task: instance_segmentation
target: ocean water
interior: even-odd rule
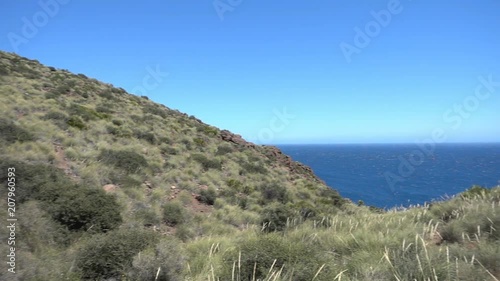
[[[492,187],[500,184],[500,143],[496,144],[441,144],[421,146],[414,144],[369,144],[305,145],[277,145],[283,152],[291,156],[293,160],[301,162],[311,167],[317,175],[331,187],[339,191],[342,196],[351,199],[354,203],[363,200],[365,204],[385,208],[414,205],[443,199],[463,191],[475,184],[487,187]]]

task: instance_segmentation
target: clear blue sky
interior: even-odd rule
[[[0,49],[38,60],[45,64],[87,75],[123,88],[130,92],[139,89],[152,100],[197,117],[209,124],[241,134],[245,138],[258,143],[288,143],[413,142],[431,137],[434,130],[439,129],[446,135],[445,142],[500,142],[500,0],[473,1],[375,0],[371,1],[331,0],[301,1],[225,0],[99,1],[43,0],[39,1],[0,1]],[[161,72],[156,81],[147,75],[156,68]],[[488,87],[481,86],[480,76],[493,81]]]

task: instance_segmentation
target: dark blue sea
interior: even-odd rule
[[[500,184],[500,143],[496,144],[428,144],[424,146],[415,144],[346,144],[324,145],[277,145],[283,152],[291,156],[293,160],[301,162],[311,167],[317,175],[331,187],[339,191],[342,196],[351,199],[354,203],[361,199],[367,205],[385,208],[414,205],[443,199],[463,191],[474,185],[492,187]]]

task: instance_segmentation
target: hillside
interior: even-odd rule
[[[355,206],[317,178],[309,167],[294,161],[275,147],[255,145],[230,132],[206,124],[196,118],[88,77],[52,67],[10,53],[0,52],[0,180],[4,187],[1,198],[15,198],[15,245],[2,242],[0,248],[3,253],[11,253],[9,247],[15,246],[15,275],[7,271],[11,266],[2,261],[1,275],[6,280],[153,280],[497,280],[500,276],[500,189],[475,188],[448,201],[411,209],[384,212],[363,206]],[[3,219],[10,217],[7,200],[2,200],[0,214]],[[14,232],[2,227],[0,234],[4,242]]]

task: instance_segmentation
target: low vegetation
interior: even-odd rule
[[[16,168],[16,207],[19,226],[16,239],[17,259],[17,279],[22,280],[260,280],[500,280],[500,187],[487,188],[476,186],[448,200],[406,209],[382,210],[350,202],[322,182],[306,167],[289,159],[276,148],[248,143],[238,136],[203,123],[195,117],[187,115],[82,75],[77,75],[8,53],[0,52],[0,181],[6,187],[8,167]],[[0,203],[0,217],[7,217],[7,203],[4,199]],[[8,237],[7,228],[0,228],[0,236]],[[6,254],[8,245],[2,242],[0,250]],[[6,199],[6,188],[1,188],[0,195]]]

